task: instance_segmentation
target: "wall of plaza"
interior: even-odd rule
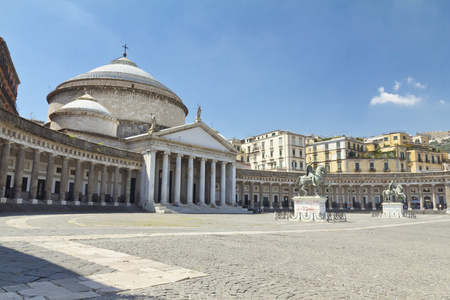
[[[404,172],[372,173],[367,172],[326,174],[325,179],[330,183],[329,187],[325,186],[320,188],[319,194],[328,197],[328,209],[349,209],[372,210],[379,208],[382,201],[382,191],[387,189],[391,181],[401,184],[406,195],[405,206],[409,209],[422,209],[427,208],[436,210],[447,205],[447,200],[450,196],[450,171],[429,171],[431,172],[408,173]],[[295,186],[299,174],[291,172],[277,172],[237,169],[236,176],[236,199],[238,204],[246,206],[277,209],[282,208],[292,208],[292,197],[298,193]]]

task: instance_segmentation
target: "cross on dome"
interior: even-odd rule
[[[126,51],[126,50],[130,48],[126,46],[126,44],[123,46],[122,47],[124,48],[124,52],[123,56],[126,57],[127,56]]]

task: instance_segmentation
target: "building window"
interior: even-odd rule
[[[360,171],[360,166],[358,162],[356,162],[355,165],[355,171]]]
[[[262,142],[261,145],[262,149],[265,149],[265,142]]]
[[[314,157],[314,161],[317,161],[317,155],[312,156]]]
[[[329,148],[329,144],[327,142],[325,145],[325,150],[328,150]]]
[[[370,171],[375,171],[374,164],[375,163],[371,162],[369,164]]]
[[[348,142],[348,149],[351,149],[351,144],[352,143]]]
[[[270,148],[273,148],[273,140],[270,140]]]
[[[264,160],[265,156],[265,152],[262,152],[262,157]]]
[[[296,152],[294,148],[292,152],[293,157],[295,157],[296,153],[294,152]]]
[[[303,151],[299,150],[299,157],[302,157],[302,152]]]
[[[317,152],[317,146],[313,146],[313,152]]]
[[[337,163],[337,167],[338,171],[341,171],[342,169],[342,165],[339,161],[339,163]]]
[[[22,187],[21,191],[24,192],[26,192],[27,187],[28,179],[27,177],[23,177],[22,180]]]
[[[325,160],[329,160],[329,155],[327,152],[325,155]]]
[[[336,148],[339,149],[340,147],[340,142],[336,142]]]
[[[437,163],[440,164],[440,156],[437,156]]]
[[[55,187],[54,192],[55,194],[59,194],[60,190],[60,181],[55,181]]]
[[[279,140],[279,145],[282,145],[283,144],[282,137],[280,137]]]
[[[282,169],[283,167],[283,161],[280,161],[279,164],[279,168]]]
[[[339,150],[337,153],[337,159],[341,159],[341,153]]]
[[[418,161],[421,162],[422,161],[420,152],[418,155]]]
[[[270,151],[270,157],[273,157],[273,151]]]
[[[434,155],[431,156],[432,161],[433,165],[435,163],[435,159]]]
[[[292,137],[292,145],[295,145],[296,141],[296,138],[294,137]]]
[[[398,140],[398,136],[394,136],[393,139],[394,140]]]
[[[299,165],[299,167],[302,171],[303,167],[303,162],[300,162]]]
[[[384,171],[389,171],[389,164],[390,163],[386,162],[384,164]]]
[[[294,161],[292,163],[292,168],[295,169],[297,168],[297,163],[298,162]]]
[[[384,141],[388,141],[388,137],[384,137]]]
[[[279,153],[280,158],[283,154],[282,153],[283,151],[280,147],[279,152]]]

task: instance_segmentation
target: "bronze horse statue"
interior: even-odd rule
[[[328,184],[328,182],[324,181],[325,167],[321,165],[316,168],[315,172],[312,172],[312,169],[310,165],[308,165],[307,170],[307,174],[302,176],[299,176],[295,185],[295,188],[299,188],[299,192],[298,194],[300,197],[300,191],[303,191],[303,196],[306,196],[308,192],[305,188],[311,186],[318,187],[324,184]],[[318,196],[317,190],[315,188],[314,193],[315,191],[315,196]]]

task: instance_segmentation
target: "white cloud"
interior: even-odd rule
[[[441,99],[439,102],[441,104],[446,104],[446,101]]]
[[[397,91],[398,91],[401,85],[401,83],[397,81],[395,81],[394,90]]]
[[[397,94],[391,94],[384,91],[384,87],[381,87],[377,90],[379,91],[379,95],[371,99],[371,100],[370,104],[373,105],[389,103],[393,103],[399,105],[407,106],[411,106],[416,104],[420,102],[422,98],[411,95],[401,96]]]
[[[408,77],[407,82],[408,84],[412,85],[417,88],[424,89],[426,88],[426,84],[422,84],[418,82],[415,81],[414,78],[410,77]]]

